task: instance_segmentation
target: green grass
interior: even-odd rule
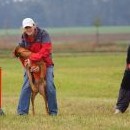
[[[96,28],[95,26],[91,26],[89,27],[69,27],[65,28],[67,27],[57,28],[45,28],[50,34],[51,35],[57,35],[59,36],[64,35],[68,35],[83,34],[92,34],[96,33]],[[130,26],[100,26],[99,29],[99,33],[111,33],[109,34],[116,33],[130,33]],[[20,35],[22,31],[22,29],[18,28],[20,29],[1,29],[0,32],[0,36],[5,36],[9,35],[11,36],[16,35]]]
[[[1,130],[39,130],[43,129],[52,130],[129,130],[130,123],[129,121],[130,115],[129,111],[121,115],[113,115],[114,108],[117,98],[119,88],[125,66],[126,53],[89,53],[85,55],[80,54],[66,55],[60,55],[54,54],[55,70],[55,82],[57,89],[57,96],[59,108],[59,115],[56,117],[50,117],[45,114],[44,104],[42,99],[40,95],[37,96],[35,104],[36,110],[36,116],[33,117],[31,113],[31,106],[30,109],[30,115],[22,117],[16,115],[16,109],[20,92],[21,87],[23,78],[22,77],[23,70],[20,64],[17,59],[10,58],[8,57],[4,58],[0,58],[0,66],[2,67],[3,83],[3,109],[7,115],[0,118],[0,126]]]
[[[65,35],[70,34],[68,35],[75,34],[92,34],[96,32],[96,27],[94,26],[90,26],[92,27],[75,27],[61,28],[50,28],[46,29],[50,32],[50,34],[58,35],[67,34]],[[105,33],[111,33],[109,34],[116,33],[130,33],[130,26],[100,26],[99,28],[99,32],[104,34]]]

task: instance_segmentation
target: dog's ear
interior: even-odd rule
[[[13,50],[12,53],[13,57],[18,57],[16,58],[20,57],[20,53],[18,53],[18,50],[20,46],[16,46]]]

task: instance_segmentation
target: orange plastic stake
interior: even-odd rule
[[[2,97],[1,99],[2,95],[2,70],[0,66],[0,110],[1,108],[1,103]]]

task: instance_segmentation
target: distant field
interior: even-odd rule
[[[52,35],[58,35],[73,34],[92,34],[96,32],[96,27],[92,27],[94,26],[90,27],[75,27],[59,28],[44,28]],[[99,28],[99,32],[102,33],[130,33],[130,26],[100,26]],[[9,35],[20,35],[20,34],[22,31],[22,29],[18,28],[20,29],[8,29],[2,30],[1,28],[0,33],[0,35],[4,36],[4,35],[8,34]]]
[[[54,34],[58,35],[56,34],[60,35],[65,34],[67,35],[68,34],[94,34],[96,32],[97,28],[95,27],[79,27],[75,28],[77,27],[73,28],[75,27],[72,27],[68,28],[51,28],[49,29],[48,27],[48,32],[49,30],[50,34],[56,35]],[[130,26],[101,26],[100,28],[99,26],[99,31],[101,34],[104,33],[130,33]]]
[[[32,117],[30,109],[30,115],[26,117],[21,117],[16,115],[16,109],[18,101],[20,91],[22,83],[22,76],[23,70],[20,64],[17,59],[9,58],[8,52],[0,56],[0,65],[3,70],[3,109],[7,115],[4,117],[0,117],[0,128],[3,130],[39,130],[43,129],[52,130],[129,130],[130,124],[129,120],[130,116],[130,112],[128,111],[122,115],[113,115],[114,108],[117,98],[118,92],[124,69],[125,63],[126,53],[105,53],[69,54],[64,55],[62,54],[53,54],[55,65],[55,82],[57,90],[57,96],[59,108],[59,115],[56,117],[49,117],[45,115],[45,111],[42,99],[39,95],[36,99],[36,116]]]

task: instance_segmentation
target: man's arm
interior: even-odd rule
[[[52,44],[50,43],[45,43],[41,45],[43,46],[42,47],[41,50],[37,53],[32,53],[29,58],[30,60],[35,61],[40,61],[40,60],[45,58],[49,56],[52,52]]]
[[[51,52],[52,54],[52,45],[49,34],[45,31],[43,31],[42,34],[42,44],[41,42],[42,47],[39,52],[35,53],[32,53],[29,58],[30,60],[35,61],[40,61],[42,58],[43,60],[47,57],[50,56]]]

